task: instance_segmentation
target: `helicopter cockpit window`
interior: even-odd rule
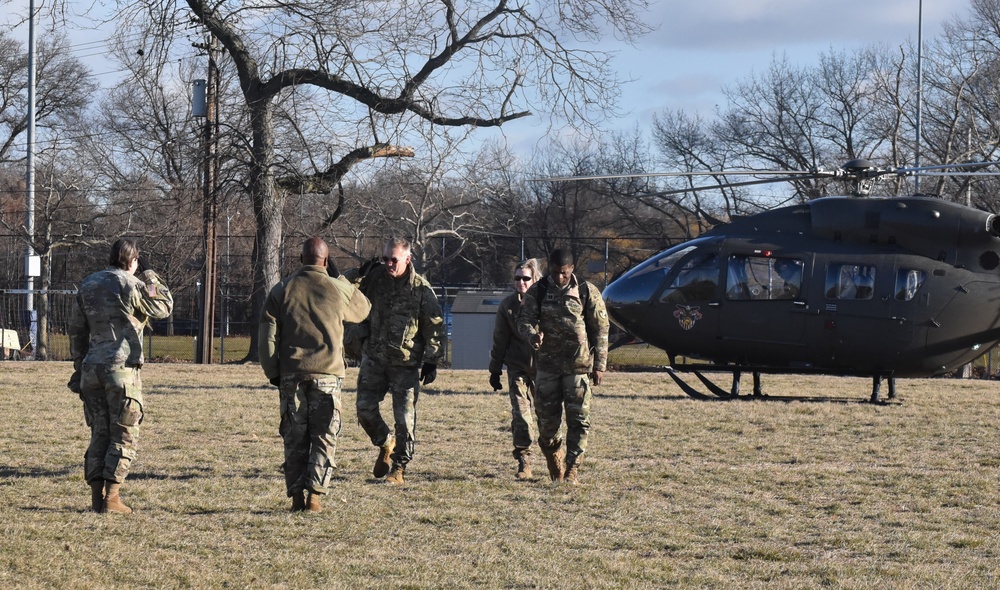
[[[795,258],[734,255],[729,258],[726,283],[726,298],[730,300],[789,300],[798,298],[801,287],[803,262]]]
[[[901,301],[909,301],[915,297],[916,293],[926,278],[926,274],[924,271],[911,269],[899,269],[896,274],[895,295],[895,299]]]
[[[827,268],[826,285],[826,297],[834,299],[860,299],[865,300],[873,298],[876,267],[868,265],[844,264],[832,264]]]
[[[661,296],[661,301],[677,303],[702,302],[710,300],[716,296],[719,276],[719,265],[717,252],[705,252],[693,257],[685,263],[670,285]]]
[[[634,302],[649,301],[662,284],[666,276],[678,261],[695,249],[698,245],[689,245],[675,250],[667,250],[639,265],[622,276],[622,280],[628,278],[629,292],[629,300]]]

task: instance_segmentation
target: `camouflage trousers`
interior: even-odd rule
[[[564,408],[566,416],[566,464],[573,464],[586,450],[590,425],[590,405],[592,394],[592,389],[587,375],[549,373],[539,370],[536,379],[535,409],[537,417],[539,433],[538,438],[539,446],[544,450],[556,451],[562,444],[560,430]]]
[[[335,465],[336,445],[342,422],[342,409],[340,396],[343,378],[334,376],[322,377],[317,376],[309,377],[289,375],[282,377],[279,388],[280,396],[280,417],[279,432],[283,440],[285,460],[283,466],[288,497],[305,490],[318,494],[327,494]]]
[[[121,483],[126,479],[131,463],[137,458],[137,443],[139,428],[143,418],[143,402],[139,367],[98,365],[83,363],[81,370],[81,391],[80,396],[83,401],[85,420],[91,431],[91,439],[84,458],[84,472],[87,482],[103,480]]]
[[[509,394],[512,412],[511,427],[514,447],[513,454],[515,458],[529,455],[531,447],[536,438],[536,428],[534,414],[535,383],[531,375],[523,371],[508,368]]]
[[[375,446],[381,447],[387,442],[391,431],[382,417],[379,407],[387,393],[391,394],[394,422],[395,445],[390,460],[404,466],[412,460],[414,449],[414,441],[416,422],[416,399],[419,394],[419,371],[417,367],[392,366],[383,366],[367,356],[363,356],[359,372],[356,404],[359,423]]]

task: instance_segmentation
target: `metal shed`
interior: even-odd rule
[[[452,369],[481,369],[485,370],[489,368],[489,356],[492,345],[492,338],[496,314],[503,299],[513,291],[461,291],[456,294],[452,307],[452,337],[451,341],[452,359]]]

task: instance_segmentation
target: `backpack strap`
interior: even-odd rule
[[[548,287],[548,276],[544,277],[537,283],[538,287],[538,292],[536,296],[537,312],[540,319],[541,313],[541,305],[546,295]],[[579,282],[579,291],[582,307],[585,312],[590,303],[590,289],[586,281]]]

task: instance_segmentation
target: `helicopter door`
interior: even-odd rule
[[[808,261],[798,257],[735,253],[728,256],[725,286],[725,296],[721,306],[719,336],[727,350],[738,359],[752,362],[756,358],[761,358],[761,362],[777,357],[794,361],[801,360],[802,355],[796,352],[805,348],[803,337],[806,310],[804,277]]]
[[[823,312],[819,317],[822,337],[817,343],[817,349],[821,354],[820,362],[861,371],[877,370],[886,367],[903,368],[915,355],[913,335],[920,303],[917,298],[925,272],[898,267],[894,274],[891,270],[900,260],[892,259],[893,265],[879,264],[833,259],[825,265]]]
[[[669,354],[700,358],[711,357],[716,350],[715,346],[720,296],[719,280],[721,275],[721,268],[718,250],[700,248],[680,262],[657,299],[663,311],[655,315],[656,331],[662,334]]]

